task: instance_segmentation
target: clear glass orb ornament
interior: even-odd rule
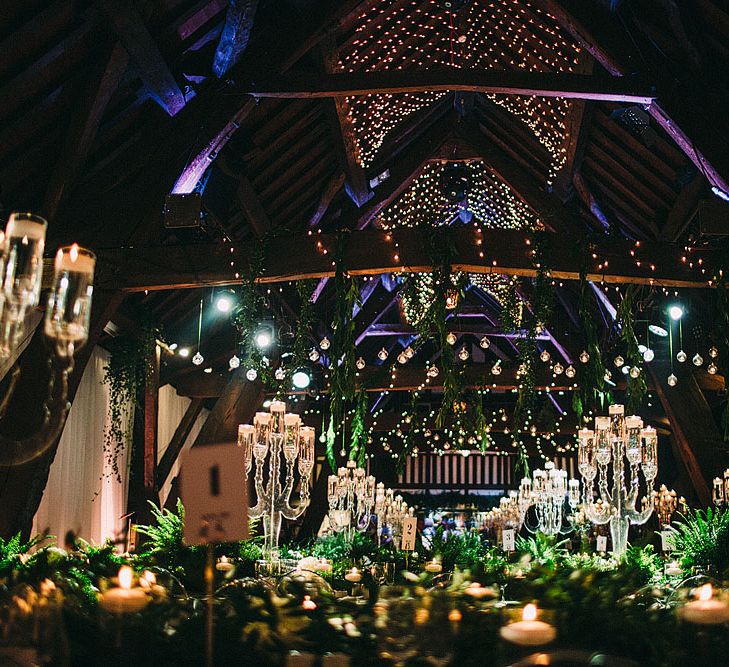
[[[553,371],[555,375],[560,375],[564,372],[564,368],[562,364],[558,362],[553,366]]]
[[[253,368],[250,368],[246,373],[246,378],[251,382],[255,381],[258,375],[257,370]]]
[[[651,348],[647,348],[643,353],[643,358],[645,362],[651,362],[655,358],[655,354],[653,350]]]
[[[428,368],[427,372],[427,376],[431,378],[433,378],[437,377],[439,373],[439,369],[436,365],[432,365]]]
[[[325,337],[321,339],[319,345],[322,350],[326,350],[330,348],[331,344],[331,343],[327,337],[325,335]]]
[[[524,363],[520,363],[517,369],[516,373],[517,377],[523,377],[526,373],[526,366]]]
[[[241,362],[240,358],[239,358],[234,354],[229,360],[229,366],[230,370],[234,370],[238,368],[240,366]]]
[[[590,357],[589,353],[585,350],[584,350],[580,353],[579,358],[580,362],[584,364],[588,362],[590,358]]]
[[[378,357],[381,361],[385,361],[388,358],[389,354],[387,350],[383,347],[378,353]]]
[[[361,370],[365,368],[366,364],[365,360],[361,357],[359,357],[355,362],[357,370]]]
[[[456,343],[457,339],[456,335],[452,332],[449,332],[446,337],[446,340],[449,345],[453,345]]]
[[[501,364],[497,361],[492,367],[491,372],[494,375],[500,375],[502,371]]]
[[[717,348],[716,346],[712,346],[709,350],[709,356],[713,359],[717,358],[719,353]]]
[[[620,368],[621,372],[625,375],[628,375],[630,370],[630,368],[627,364]]]
[[[681,363],[684,363],[687,359],[687,354],[682,350],[680,350],[676,355],[676,360]]]
[[[483,349],[488,349],[490,345],[490,341],[487,336],[483,336],[480,340],[479,342],[479,346]]]
[[[397,361],[401,364],[403,364],[403,365],[407,363],[408,359],[405,353],[404,352],[400,352],[397,357]]]
[[[641,369],[636,366],[634,366],[630,368],[629,375],[630,373],[631,378],[635,379],[639,377],[641,373]]]
[[[320,358],[320,354],[318,350],[316,348],[312,348],[312,349],[309,354],[309,358],[312,362],[316,363]]]
[[[668,385],[672,387],[676,387],[678,380],[678,379],[673,373],[668,376],[667,381]]]
[[[465,361],[469,359],[470,354],[465,346],[464,346],[458,351],[458,356],[461,361]]]
[[[647,346],[643,344],[639,344],[638,347],[638,351],[642,356],[648,348],[647,347]]]
[[[703,359],[700,354],[696,353],[692,359],[692,363],[696,366],[698,367],[702,365],[704,360]]]
[[[414,349],[410,346],[407,346],[404,352],[407,358],[409,359],[413,358],[413,357],[415,353]]]
[[[204,357],[200,353],[199,351],[193,356],[192,361],[192,363],[197,366],[199,366],[203,363],[204,359]]]
[[[607,369],[606,368],[604,375],[604,380],[606,381],[610,381],[612,377],[612,372]]]
[[[282,381],[284,380],[286,376],[286,372],[285,371],[282,367],[278,367],[274,372],[274,376],[277,381]]]
[[[540,353],[540,358],[542,362],[546,363],[550,360],[551,356],[549,352],[550,351],[544,350]]]
[[[614,365],[618,368],[622,367],[624,364],[624,359],[622,356],[618,355],[614,360]]]
[[[575,377],[576,373],[576,372],[575,368],[571,365],[569,365],[565,370],[565,376],[571,379]]]
[[[707,371],[708,373],[713,375],[717,373],[718,369],[718,368],[714,362],[711,362],[707,367]]]

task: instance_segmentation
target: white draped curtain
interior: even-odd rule
[[[71,531],[84,539],[100,543],[108,538],[117,539],[126,529],[126,523],[121,517],[126,513],[130,446],[124,447],[118,458],[119,480],[112,470],[112,464],[104,452],[104,438],[109,416],[109,387],[103,383],[104,370],[109,354],[102,348],[96,346],[85,369],[62,434],[41,503],[34,519],[34,532],[48,531],[62,546],[67,532]],[[125,411],[126,426],[131,427],[133,412],[131,404]]]

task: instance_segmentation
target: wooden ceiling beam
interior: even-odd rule
[[[214,57],[212,71],[218,79],[224,76],[228,71],[239,59],[247,47],[252,29],[259,0],[230,0],[227,10],[225,22]]]
[[[273,228],[270,220],[253,185],[250,181],[247,176],[241,176],[239,179],[236,195],[238,203],[246,218],[257,236],[261,238],[267,234]]]
[[[528,335],[526,331],[509,332],[497,327],[485,324],[481,325],[461,322],[454,318],[448,321],[448,331],[458,334],[465,334],[479,336],[488,336],[504,338],[524,338]],[[417,328],[404,324],[374,323],[364,332],[366,337],[399,336],[412,336],[418,334]],[[535,340],[552,340],[547,334],[542,333],[535,336]],[[488,315],[484,310],[483,315]]]

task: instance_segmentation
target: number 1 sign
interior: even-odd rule
[[[184,540],[189,545],[196,545],[223,542],[239,541],[248,537],[248,515],[247,482],[241,450],[231,444],[191,448],[185,456],[182,467],[182,499],[185,511]]]

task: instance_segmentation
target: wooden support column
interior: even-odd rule
[[[59,436],[40,457],[23,465],[9,468],[0,468],[0,536],[7,538],[19,532],[27,538],[31,530],[32,522],[41,500],[60,439]],[[20,378],[6,414],[13,415],[12,424],[0,423],[3,431],[12,428],[17,437],[37,426],[37,415],[30,407],[40,405],[45,397],[47,389],[48,373],[46,362],[48,355],[40,326],[27,349],[20,359]],[[68,401],[72,403],[84,371],[102,331],[124,298],[123,292],[113,292],[97,291],[94,296],[91,325],[87,344],[76,354],[74,370],[69,379]]]
[[[145,490],[148,494],[153,493],[155,489],[158,452],[157,428],[158,424],[158,407],[160,360],[160,347],[156,345],[151,362],[151,376],[145,385],[144,392],[144,484]]]

